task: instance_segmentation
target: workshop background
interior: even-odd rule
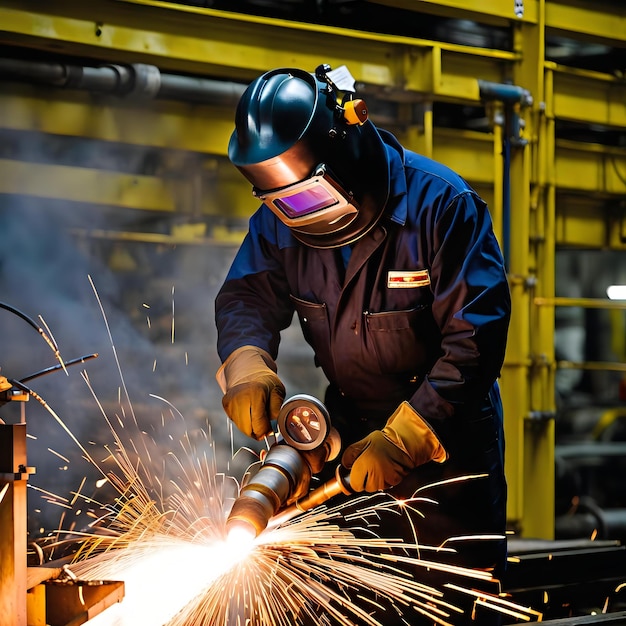
[[[286,65],[313,70],[319,63],[348,66],[376,124],[393,132],[404,145],[457,169],[488,202],[507,265],[514,307],[501,383],[505,412],[509,528],[514,538],[537,541],[532,548],[520,548],[521,559],[558,552],[555,541],[564,541],[562,564],[552,582],[591,607],[597,600],[592,583],[626,581],[626,481],[626,301],[608,299],[607,287],[626,284],[626,6],[622,0],[229,0],[174,2],[151,0],[0,0],[0,301],[46,323],[66,359],[99,353],[82,366],[104,407],[117,405],[120,385],[116,356],[138,412],[148,418],[163,407],[154,395],[167,399],[185,416],[186,428],[201,427],[209,417],[226,456],[232,448],[214,375],[220,364],[215,349],[213,301],[257,203],[246,180],[226,159],[237,100],[250,80],[269,69]],[[67,470],[67,484],[60,484],[58,468],[82,454],[41,405],[32,402],[3,405],[0,416],[7,423],[27,417],[29,463],[38,469],[28,482],[43,490],[71,492],[79,479]],[[70,370],[40,377],[32,386],[63,418],[77,438],[87,442],[101,425],[92,395],[78,371]],[[2,309],[0,374],[17,380],[55,363],[50,350],[19,317]],[[322,394],[324,383],[296,326],[284,334],[277,366],[289,393]],[[31,538],[58,524],[59,511],[46,508],[29,492],[28,528]],[[531,575],[510,585],[531,587]]]

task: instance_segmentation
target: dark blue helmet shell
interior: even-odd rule
[[[319,164],[324,163],[345,189],[354,195],[358,209],[357,217],[331,224],[319,223],[292,230],[295,236],[305,244],[322,248],[334,247],[355,241],[366,232],[378,221],[387,200],[389,184],[389,167],[384,144],[374,125],[368,119],[363,125],[351,125],[344,121],[334,93],[330,92],[327,83],[316,79],[313,74],[294,68],[280,68],[265,73],[250,84],[239,101],[235,119],[235,129],[231,136],[228,151],[230,160],[256,188],[265,191],[280,188],[307,178]]]

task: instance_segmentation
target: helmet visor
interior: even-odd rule
[[[273,200],[274,204],[290,218],[295,218],[310,214],[336,205],[338,201],[336,197],[326,189],[323,185],[315,184],[299,190],[294,190],[288,195],[277,197]]]
[[[357,208],[351,195],[342,189],[340,185],[329,176],[324,166],[317,167],[313,175],[306,179],[278,189],[269,191],[253,190],[254,195],[267,205],[287,226],[295,227],[324,221],[331,225],[343,217],[357,213]]]

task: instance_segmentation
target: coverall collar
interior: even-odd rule
[[[387,210],[385,212],[388,218],[400,225],[405,225],[408,216],[407,189],[406,178],[404,172],[405,153],[403,148],[396,138],[390,132],[378,129],[385,144],[389,161],[390,181],[390,186]]]
[[[389,194],[384,214],[386,218],[400,225],[405,224],[408,216],[407,191],[407,185],[404,173],[404,149],[393,135],[387,131],[380,130],[387,154],[389,170]],[[345,280],[346,285],[350,282],[378,247],[383,243],[387,236],[387,230],[381,220],[372,230],[354,244],[353,251],[347,264]]]

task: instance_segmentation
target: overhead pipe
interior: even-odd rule
[[[511,200],[510,186],[511,152],[512,148],[525,146],[527,142],[521,138],[522,121],[519,115],[520,107],[532,106],[533,100],[531,93],[527,90],[519,86],[505,83],[496,83],[482,80],[478,80],[479,91],[481,100],[501,102],[504,106],[505,113],[503,139],[504,178],[503,183],[503,253],[506,269],[509,270],[510,248],[510,222]]]
[[[156,66],[144,64],[132,64],[128,65],[110,64],[96,67],[75,65],[57,62],[30,61],[18,59],[0,58],[0,78],[12,78],[69,89],[80,89],[88,91],[144,99],[154,99],[158,98],[232,106],[237,104],[247,85],[240,83],[163,73]]]

